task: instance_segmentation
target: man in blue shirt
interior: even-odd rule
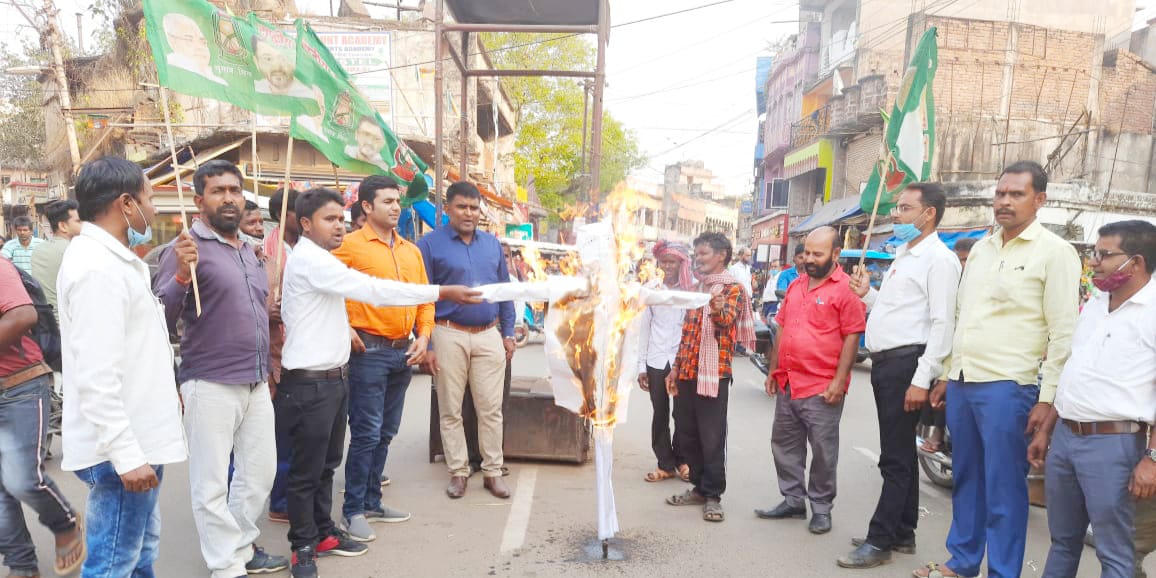
[[[502,405],[506,363],[512,358],[515,347],[513,334],[515,314],[512,302],[465,305],[440,300],[435,306],[435,325],[431,339],[432,350],[424,363],[434,377],[440,413],[440,427],[446,462],[451,478],[446,491],[450,498],[461,498],[465,493],[470,470],[462,414],[463,399],[468,385],[477,411],[478,434],[485,488],[498,498],[508,498],[510,493],[502,478],[503,454],[503,428]],[[509,281],[509,273],[499,240],[493,235],[479,229],[481,194],[474,185],[463,181],[451,185],[446,192],[445,209],[450,221],[418,241],[430,284],[478,286]]]
[[[781,302],[785,298],[787,290],[790,284],[798,278],[803,267],[803,263],[804,259],[803,255],[804,245],[801,243],[795,247],[793,260],[794,267],[784,270],[778,275],[776,287],[776,294]]]

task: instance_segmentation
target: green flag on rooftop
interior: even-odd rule
[[[890,211],[894,206],[896,195],[911,183],[929,179],[935,142],[935,110],[932,88],[938,61],[936,38],[938,33],[933,26],[923,34],[913,54],[911,62],[907,68],[891,114],[885,116],[884,154],[876,164],[861,197],[861,209],[870,214],[875,207],[876,198],[879,198],[878,210],[882,213]]]

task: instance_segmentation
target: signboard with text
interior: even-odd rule
[[[317,35],[353,80],[355,85],[367,98],[372,106],[377,110],[390,126],[393,126],[392,88],[391,64],[391,36],[389,32],[332,32],[316,31]]]

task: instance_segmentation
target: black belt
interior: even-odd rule
[[[880,362],[892,359],[914,355],[919,356],[923,354],[925,350],[925,345],[908,345],[878,352],[872,352],[869,356],[873,362]]]
[[[398,339],[391,339],[359,330],[355,330],[367,349],[378,349],[382,348],[399,349],[408,349],[412,343],[412,340],[408,338]]]
[[[344,365],[340,367],[327,370],[318,370],[296,369],[288,370],[284,372],[282,383],[279,385],[284,385],[285,378],[289,378],[297,380],[330,380],[343,379],[348,376],[348,366]]]

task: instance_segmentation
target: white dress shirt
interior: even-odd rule
[[[350,355],[350,328],[345,305],[345,298],[378,306],[410,306],[436,302],[439,298],[440,286],[411,284],[373,277],[349,268],[334,256],[305,237],[301,237],[286,263],[283,281],[281,310],[286,332],[286,339],[282,354],[282,369],[330,370],[346,365]]]
[[[1156,415],[1156,280],[1150,280],[1147,285],[1114,311],[1108,312],[1110,294],[1097,295],[1085,304],[1074,333],[1071,355],[1062,371],[1054,404],[1061,418],[1082,422],[1113,421],[1137,421],[1152,424]]]
[[[76,471],[109,461],[120,475],[147,464],[162,465],[186,460],[187,449],[173,367],[173,355],[162,305],[152,292],[148,266],[103,228],[84,222],[81,234],[72,240],[62,260],[57,287],[62,340],[63,394],[69,401],[64,404],[62,422],[63,470]]]
[[[737,261],[730,266],[728,270],[738,283],[742,284],[746,288],[747,296],[753,296],[752,277],[751,269],[750,265],[741,261]]]
[[[660,306],[645,308],[641,316],[638,373],[645,373],[647,366],[659,370],[673,365],[680,344],[685,310],[675,307]]]
[[[863,299],[870,312],[867,322],[866,345],[871,352],[880,352],[911,345],[927,345],[919,361],[911,384],[926,389],[941,376],[945,359],[951,353],[955,324],[956,297],[962,269],[957,256],[933,233],[914,246],[904,244],[898,248],[895,259],[885,276],[878,291],[871,289]]]

